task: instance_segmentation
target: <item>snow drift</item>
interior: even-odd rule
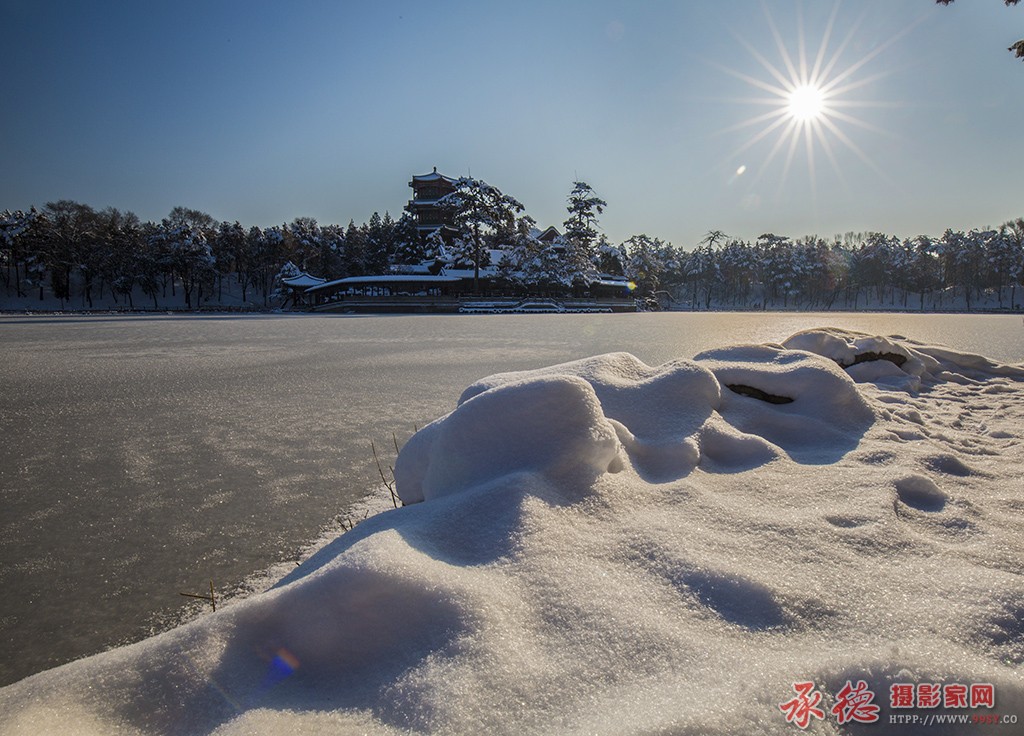
[[[782,344],[723,348],[653,368],[622,352],[538,370],[489,376],[466,389],[453,412],[422,429],[403,448],[394,471],[405,507],[378,515],[327,545],[271,590],[160,636],[37,675],[0,691],[0,733],[82,733],[794,733],[780,705],[794,696],[794,682],[812,682],[824,695],[814,733],[847,732],[829,711],[845,682],[866,681],[881,712],[870,733],[906,733],[890,719],[890,686],[899,683],[987,683],[995,693],[994,707],[964,713],[1024,714],[1024,580],[1024,500],[1019,492],[1024,412],[1024,369],[907,340],[825,329],[796,334]],[[957,733],[962,727],[937,725],[929,733]]]

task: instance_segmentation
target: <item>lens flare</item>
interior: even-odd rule
[[[278,649],[274,658],[269,662],[268,667],[261,689],[265,690],[273,687],[292,675],[299,669],[300,665],[299,659],[287,649],[282,647]]]

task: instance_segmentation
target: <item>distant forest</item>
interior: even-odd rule
[[[451,197],[460,229],[453,239],[420,238],[411,216],[374,215],[362,225],[322,225],[307,216],[269,229],[216,220],[204,212],[177,206],[160,223],[144,222],[132,213],[110,208],[99,210],[68,199],[49,203],[39,209],[0,212],[0,274],[9,297],[60,299],[61,305],[88,308],[105,295],[127,308],[158,308],[170,295],[189,308],[221,305],[225,286],[254,308],[273,306],[279,298],[280,278],[298,269],[326,279],[400,272],[414,264],[496,267],[496,283],[524,292],[565,293],[606,276],[625,276],[635,286],[634,295],[652,306],[655,295],[676,308],[761,308],[828,309],[884,305],[906,309],[971,308],[984,301],[991,306],[1019,309],[1017,290],[1024,278],[1024,217],[990,230],[948,230],[939,237],[921,236],[903,239],[877,232],[851,233],[829,239],[765,234],[750,243],[713,230],[693,248],[683,248],[641,233],[614,245],[598,231],[597,219],[606,205],[585,183],[577,181],[569,197],[563,237],[543,243],[531,217],[520,215],[521,205],[494,215],[474,209],[470,196]],[[490,264],[491,252],[501,253],[499,263]]]

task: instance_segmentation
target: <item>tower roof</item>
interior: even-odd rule
[[[411,179],[415,182],[425,182],[442,180],[453,183],[457,180],[439,173],[438,172],[435,166],[431,174],[419,175],[414,175]]]

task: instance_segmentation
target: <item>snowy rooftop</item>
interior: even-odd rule
[[[470,268],[466,269],[461,269],[446,267],[441,272],[446,276],[457,280],[474,279],[474,269]],[[479,270],[479,276],[482,278],[488,278],[497,274],[497,267],[493,266],[481,267]]]
[[[307,288],[324,284],[326,280],[322,278],[312,276],[304,272],[295,277],[283,278],[282,282],[286,285],[292,288]]]
[[[492,375],[469,386],[451,412],[418,431],[402,449],[394,470],[404,507],[378,514],[324,547],[273,588],[146,641],[52,669],[0,690],[0,733],[303,734],[794,734],[803,715],[815,734],[910,734],[894,716],[1024,716],[1024,502],[1019,481],[1024,458],[1024,368],[901,338],[822,329],[796,334],[782,344],[739,345],[652,367],[623,352],[532,371]],[[975,733],[968,727],[936,725],[928,734]],[[1018,725],[988,725],[978,733],[1020,733]],[[854,716],[877,721],[862,731],[848,731]]]
[[[386,275],[378,275],[347,277],[320,284],[306,291],[312,292],[337,286],[390,283],[443,283],[460,281],[460,277],[455,276],[420,274],[390,274]]]
[[[416,264],[404,264],[392,267],[394,275],[411,275],[415,274],[426,275],[431,275],[431,270],[434,265],[434,260],[428,262]]]
[[[593,285],[597,285],[613,287],[630,288],[630,280],[623,278],[622,279],[616,278],[600,278],[590,282]]]
[[[414,181],[426,182],[442,180],[453,183],[458,180],[457,179],[440,174],[434,168],[434,171],[428,174],[422,175],[415,175],[412,177]]]

